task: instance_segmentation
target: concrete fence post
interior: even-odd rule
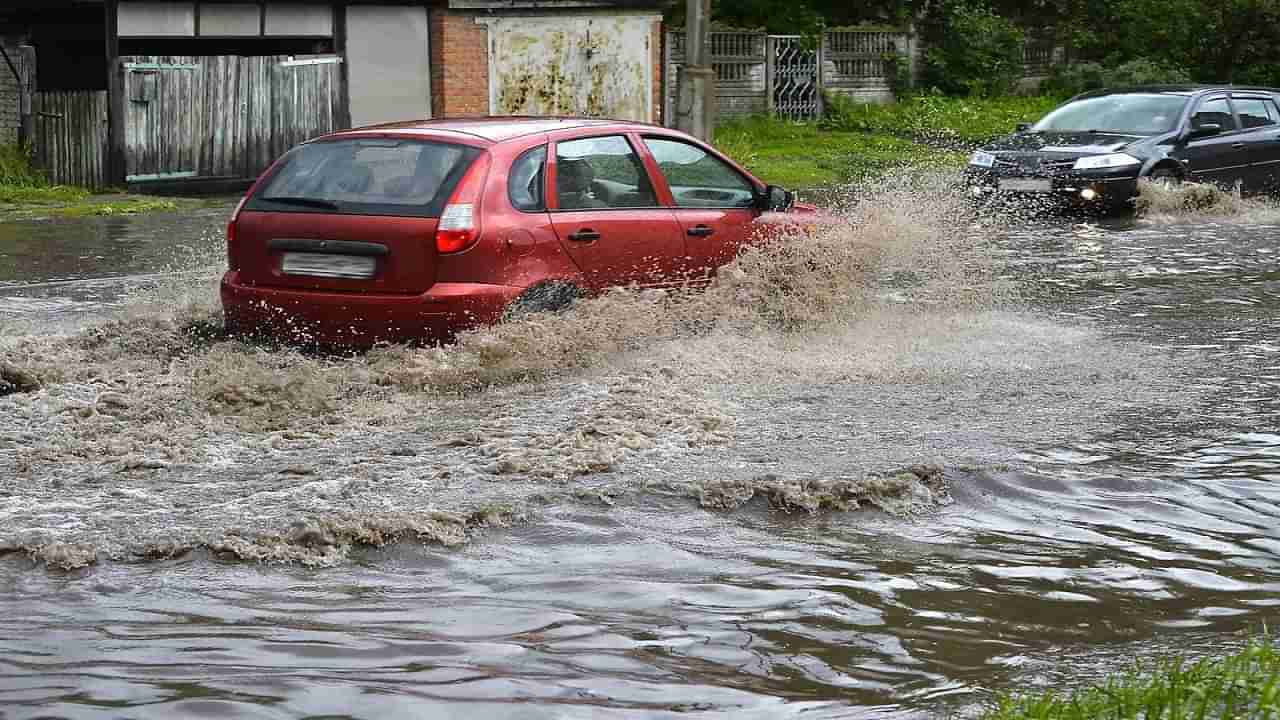
[[[920,45],[919,38],[914,21],[907,26],[905,42],[909,85],[913,89],[919,87],[920,69]]]
[[[702,140],[710,140],[713,133],[716,98],[715,90],[716,74],[710,61],[709,26],[711,13],[710,0],[689,0],[687,7],[685,57],[678,76],[677,114],[676,123],[678,128]]]

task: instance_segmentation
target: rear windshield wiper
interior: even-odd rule
[[[303,206],[331,210],[338,210],[338,205],[330,201],[313,198],[281,196],[266,196],[259,199],[263,201],[283,204]]]

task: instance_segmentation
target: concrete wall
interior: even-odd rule
[[[333,6],[322,2],[300,4],[294,3],[268,2],[260,7],[257,3],[236,3],[229,5],[199,5],[199,35],[209,37],[283,36],[326,37],[333,34]],[[142,37],[194,37],[197,33],[197,5],[191,0],[122,0],[119,4],[119,34],[121,38]]]
[[[222,37],[255,36],[261,34],[262,26],[261,8],[255,4],[233,4],[229,5],[201,5],[199,9],[201,35]]]
[[[120,37],[150,36],[155,37],[174,37],[193,36],[195,32],[195,6],[193,2],[164,2],[133,0],[123,0],[118,6],[118,28]]]

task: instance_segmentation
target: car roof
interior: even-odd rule
[[[1243,92],[1261,92],[1275,94],[1280,94],[1280,89],[1267,87],[1253,86],[1242,86],[1226,84],[1165,84],[1163,85],[1140,85],[1099,89],[1080,94],[1077,98],[1099,97],[1108,95],[1125,94],[1152,93],[1182,95],[1190,96],[1218,91]]]
[[[355,128],[334,133],[330,137],[369,132],[383,132],[437,134],[459,134],[490,141],[495,143],[532,134],[539,134],[562,130],[598,127],[626,127],[652,129],[658,126],[640,122],[597,118],[546,116],[478,116],[408,121]]]

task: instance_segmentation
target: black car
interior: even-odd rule
[[[1020,125],[1018,131],[974,152],[964,173],[970,191],[977,199],[1010,195],[1061,199],[1079,205],[1109,208],[1128,204],[1136,194],[1139,177],[1170,184],[1186,181],[1211,183],[1227,189],[1239,188],[1245,195],[1280,190],[1280,89],[1226,86],[1145,86],[1094,91],[1072,98],[1032,125]]]

